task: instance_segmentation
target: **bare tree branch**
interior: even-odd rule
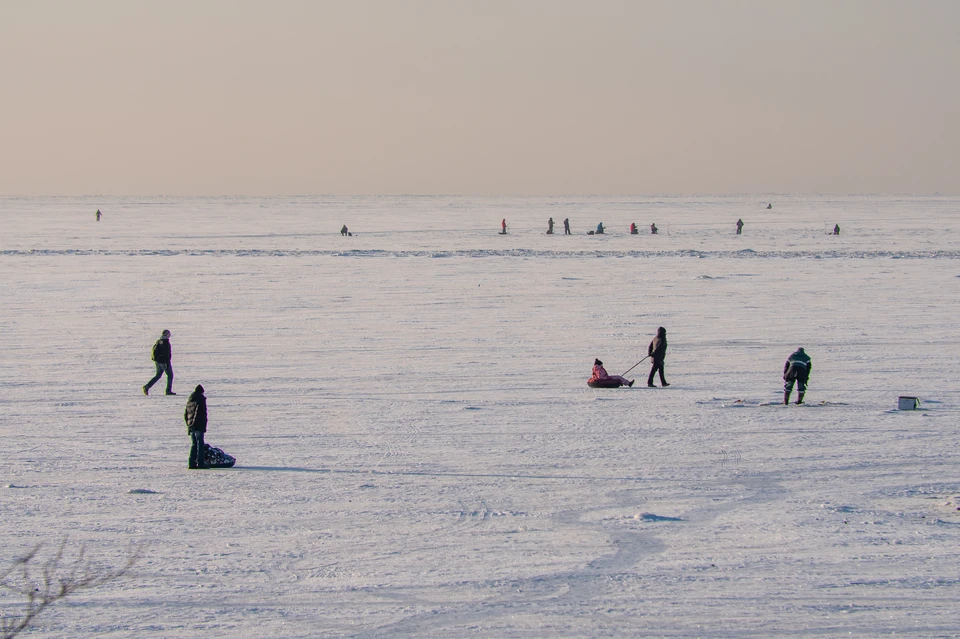
[[[96,587],[126,575],[141,557],[141,547],[131,544],[125,563],[117,569],[105,569],[97,566],[87,557],[85,547],[82,543],[74,560],[68,562],[66,555],[67,540],[63,539],[55,554],[41,563],[40,554],[43,544],[38,544],[4,570],[0,570],[0,587],[25,598],[21,614],[0,618],[0,639],[11,639],[27,628],[41,612],[51,605],[78,591]]]

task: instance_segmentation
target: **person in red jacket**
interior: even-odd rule
[[[618,381],[622,384],[632,388],[634,382],[618,375],[609,375],[603,366],[603,362],[598,359],[595,359],[592,376],[588,381],[588,383],[609,379],[614,381]]]

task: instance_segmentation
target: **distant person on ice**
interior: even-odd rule
[[[563,223],[564,225],[564,234],[567,235],[571,234],[570,226],[569,222],[569,218],[565,218]]]
[[[840,228],[838,224],[836,224],[833,230],[833,235],[839,235],[840,233]]]
[[[772,209],[772,203],[768,203],[767,207],[765,208],[769,209],[767,210]]]
[[[742,234],[742,229],[744,225],[742,219],[738,219],[738,220],[736,224],[736,234],[738,235]]]
[[[340,231],[341,235],[343,236],[347,236],[349,232],[347,226],[343,225]]]
[[[608,379],[615,381],[619,381],[620,383],[631,388],[634,382],[618,375],[609,375],[603,366],[603,362],[598,359],[595,359],[591,378],[587,381],[590,383]]]
[[[100,222],[102,214],[99,209],[96,212],[96,221]]]
[[[548,221],[548,227],[547,234],[553,234],[554,232],[554,222],[551,216]]]
[[[605,231],[602,222],[597,224],[596,234],[604,234]]]
[[[169,341],[171,336],[170,330],[162,330],[161,336],[154,345],[152,349],[152,360],[155,364],[156,370],[156,374],[142,389],[143,395],[148,395],[150,389],[160,378],[165,373],[167,378],[165,395],[177,395],[172,390],[174,375],[172,367],[172,349]]]
[[[191,446],[188,464],[188,469],[202,469],[207,467],[205,456],[205,448],[204,437],[207,425],[207,410],[206,399],[203,386],[198,384],[189,397],[184,412],[184,418],[191,441]]]
[[[630,234],[638,234],[638,230],[635,223],[631,223],[629,228],[630,232]]]
[[[802,404],[806,388],[812,368],[812,361],[802,347],[789,356],[784,366],[783,378],[785,382],[784,387],[784,405],[789,404],[790,395],[796,382],[798,386],[798,397],[796,403],[797,405]]]
[[[658,229],[655,223],[652,223],[650,227],[651,233],[652,234],[658,234]]]
[[[671,385],[665,381],[664,372],[664,365],[665,355],[667,348],[666,329],[663,327],[659,327],[656,337],[652,340],[648,347],[648,356],[652,358],[652,367],[648,377],[647,386],[654,387],[654,378],[656,373],[659,373],[662,388]]]
[[[502,219],[501,226],[502,230],[501,230],[500,234],[507,234],[507,226],[506,222],[504,217],[504,219]]]

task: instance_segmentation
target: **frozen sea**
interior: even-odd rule
[[[26,637],[253,638],[534,637],[960,637],[960,198],[941,196],[755,196],[726,197],[218,197],[0,198],[0,561],[6,567],[40,542],[48,556],[65,539],[69,554],[83,546],[100,566],[118,566],[134,541],[143,553],[130,576],[78,594],[44,612]],[[238,458],[232,470],[188,471],[184,403],[198,382],[206,388],[211,421],[206,440]],[[646,389],[647,361],[629,373],[634,388],[595,390],[585,386],[595,357],[618,375],[642,358],[659,325],[668,329],[667,388]],[[813,372],[805,406],[781,406],[783,361],[799,345],[812,356]],[[153,374],[149,350],[163,328],[172,331],[175,398],[139,390]],[[23,599],[0,591],[0,615],[17,615]],[[920,410],[896,410],[900,395],[919,397]],[[602,221],[606,235],[586,235]],[[551,216],[558,234],[544,234]]]

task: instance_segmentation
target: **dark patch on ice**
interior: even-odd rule
[[[468,406],[464,408],[466,409],[464,410],[482,410],[482,408],[481,407],[473,406]]]
[[[684,521],[682,518],[656,515],[652,513],[642,513],[638,518],[644,521],[659,522],[663,522],[670,521],[675,522]]]
[[[128,491],[128,494],[159,494],[159,492],[148,489],[132,489]]]
[[[583,279],[584,278],[568,277],[563,277],[560,279],[570,281],[579,281]],[[960,276],[956,276],[959,277],[960,277]]]
[[[24,486],[20,486],[10,483],[5,486],[6,488],[11,489],[21,489],[26,487]]]

